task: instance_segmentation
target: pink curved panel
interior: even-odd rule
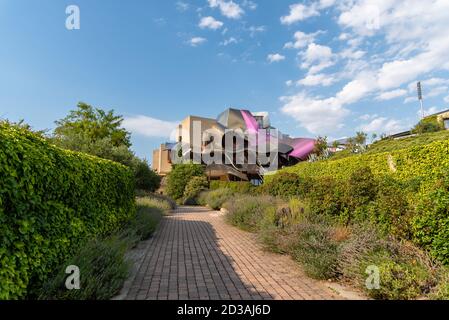
[[[303,159],[307,158],[313,151],[315,146],[315,140],[313,139],[303,139],[299,138],[301,139],[295,139],[296,141],[291,145],[294,149],[289,155],[296,158]]]
[[[248,111],[242,110],[241,109],[241,113],[245,122],[247,129],[250,133],[257,133],[259,130],[259,126],[256,120]]]

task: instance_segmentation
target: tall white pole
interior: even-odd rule
[[[424,114],[423,103],[422,87],[421,82],[418,82],[417,84],[417,88],[418,98],[420,102],[421,112],[421,116],[423,120],[425,116]]]
[[[418,101],[420,101],[421,113],[421,118],[424,119],[425,117],[423,106],[423,102],[422,98]]]

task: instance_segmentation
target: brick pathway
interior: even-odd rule
[[[325,299],[341,298],[322,283],[311,279],[304,275],[299,266],[290,257],[264,251],[253,235],[226,224],[221,213],[203,208],[181,207],[171,215],[164,218],[155,236],[151,239],[140,244],[134,253],[135,267],[133,274],[126,283],[120,295],[115,299],[167,299],[171,300],[180,299]]]

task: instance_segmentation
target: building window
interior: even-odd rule
[[[445,129],[449,129],[449,119],[445,119],[444,121],[444,125]]]

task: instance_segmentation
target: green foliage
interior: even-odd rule
[[[206,205],[215,210],[217,210],[221,209],[224,203],[235,196],[235,193],[230,189],[215,189],[217,190],[205,191],[201,192],[199,195],[198,200],[198,204],[202,205]]]
[[[89,242],[84,246],[71,258],[59,268],[56,276],[45,283],[40,294],[39,299],[52,300],[108,300],[119,292],[129,274],[130,264],[125,260],[124,255],[128,247],[127,239],[114,237],[104,240],[94,240]],[[80,290],[67,290],[65,286],[66,275],[65,268],[70,265],[75,265],[79,267],[80,271]]]
[[[449,240],[449,231],[447,223],[449,190],[445,184],[439,187],[434,184],[449,173],[449,140],[434,142],[424,146],[413,147],[388,153],[368,154],[359,155],[337,160],[324,161],[313,163],[301,163],[296,166],[283,169],[277,174],[266,178],[268,184],[282,173],[293,173],[306,180],[310,180],[312,186],[310,191],[305,197],[310,203],[311,211],[315,213],[336,216],[347,223],[354,218],[361,220],[367,219],[378,222],[385,232],[391,231],[397,236],[407,239],[412,238],[415,242],[430,250],[432,255],[445,263],[449,263],[449,252],[446,245]],[[385,179],[391,179],[389,184]]]
[[[188,183],[193,177],[202,176],[204,175],[204,169],[202,166],[197,164],[188,163],[186,164],[175,164],[170,172],[167,177],[167,192],[169,196],[176,200],[183,198],[185,189]]]
[[[56,121],[57,127],[55,130],[55,135],[63,140],[72,136],[81,134],[86,136],[93,141],[97,141],[106,138],[110,138],[112,145],[118,147],[123,145],[127,147],[131,146],[129,133],[121,127],[124,117],[115,115],[113,110],[105,111],[99,108],[94,108],[86,103],[81,102],[77,105],[77,109],[70,111],[69,115],[63,119]]]
[[[296,233],[297,238],[292,249],[292,256],[302,264],[306,273],[310,276],[317,279],[330,279],[335,277],[335,269],[338,259],[338,243],[332,238],[331,229],[324,224],[305,222],[297,226]]]
[[[427,133],[405,138],[394,140],[396,139],[386,139],[377,141],[371,145],[369,147],[366,153],[369,154],[379,153],[386,152],[391,152],[397,150],[405,149],[414,146],[421,146],[429,144],[436,141],[449,140],[449,131],[442,131],[431,133]]]
[[[132,167],[134,172],[136,188],[140,190],[145,190],[151,192],[155,192],[160,186],[161,181],[161,177],[156,174],[150,167],[146,161],[138,158],[134,158]]]
[[[137,190],[136,193],[137,198],[146,198],[141,200],[143,201],[150,206],[155,207],[161,209],[159,210],[168,211],[173,210],[177,208],[177,206],[176,202],[172,199],[165,195],[150,192],[142,190]]]
[[[431,299],[438,300],[449,300],[449,271],[448,269],[444,269],[441,273],[439,277],[438,285],[434,288],[430,296]]]
[[[157,227],[165,211],[168,211],[164,206],[159,203],[155,203],[154,198],[143,198],[136,198],[136,215],[129,223],[127,227],[128,230],[135,234],[138,241],[145,240],[149,238],[153,234]]]
[[[243,182],[245,181],[240,182],[234,181],[227,182],[229,181],[222,181],[214,180],[210,182],[210,188],[211,190],[222,189],[229,189],[235,193],[238,194],[251,194],[255,192],[256,188],[256,187],[249,182]]]
[[[268,196],[239,196],[238,198],[233,198],[225,203],[223,207],[228,210],[227,218],[230,223],[244,230],[256,232],[260,228],[260,224],[263,220],[264,216],[269,212],[275,214],[277,206],[277,200]]]
[[[429,250],[434,257],[446,264],[449,264],[449,249],[448,245],[449,241],[449,179],[445,178],[435,184],[433,189],[426,197],[421,199],[417,209],[418,213],[414,218],[412,222],[413,233],[413,237],[416,242]]]
[[[415,133],[419,134],[437,132],[445,129],[443,123],[439,121],[438,120],[437,116],[431,116],[433,117],[428,117],[421,120],[412,130],[413,133]]]
[[[287,198],[298,196],[304,197],[308,192],[311,188],[310,181],[300,178],[297,174],[284,172],[276,175],[261,187],[263,192],[271,195],[280,197]]]
[[[208,185],[209,185],[207,178],[204,176],[197,176],[199,177],[194,177],[188,182],[184,191],[184,204],[189,205],[194,205],[198,204],[197,199],[200,193],[201,192],[208,189]]]
[[[407,300],[414,299],[424,294],[430,278],[431,277],[430,270],[418,263],[410,261],[397,261],[389,252],[379,251],[367,256],[360,264],[361,270],[365,270],[369,266],[376,266],[379,271],[379,288],[370,289],[364,288],[371,298],[386,300]]]
[[[98,238],[90,241],[62,264],[58,267],[56,275],[45,282],[42,288],[39,292],[39,299],[75,300],[104,300],[111,299],[119,292],[128,276],[131,265],[125,257],[126,252],[133,247],[140,241],[147,239],[154,233],[165,211],[156,206],[152,198],[144,197],[136,199],[137,214],[119,230],[115,234],[105,238]],[[69,265],[77,265],[80,269],[80,279],[81,281],[79,290],[68,290],[64,287],[67,276],[64,269]]]
[[[105,236],[115,231],[134,215],[134,183],[131,170],[119,164],[87,155],[60,149],[51,145],[41,137],[27,130],[2,123],[0,127],[0,201],[0,299],[13,299],[31,295],[48,277],[53,270],[70,256],[90,238],[96,236]]]

